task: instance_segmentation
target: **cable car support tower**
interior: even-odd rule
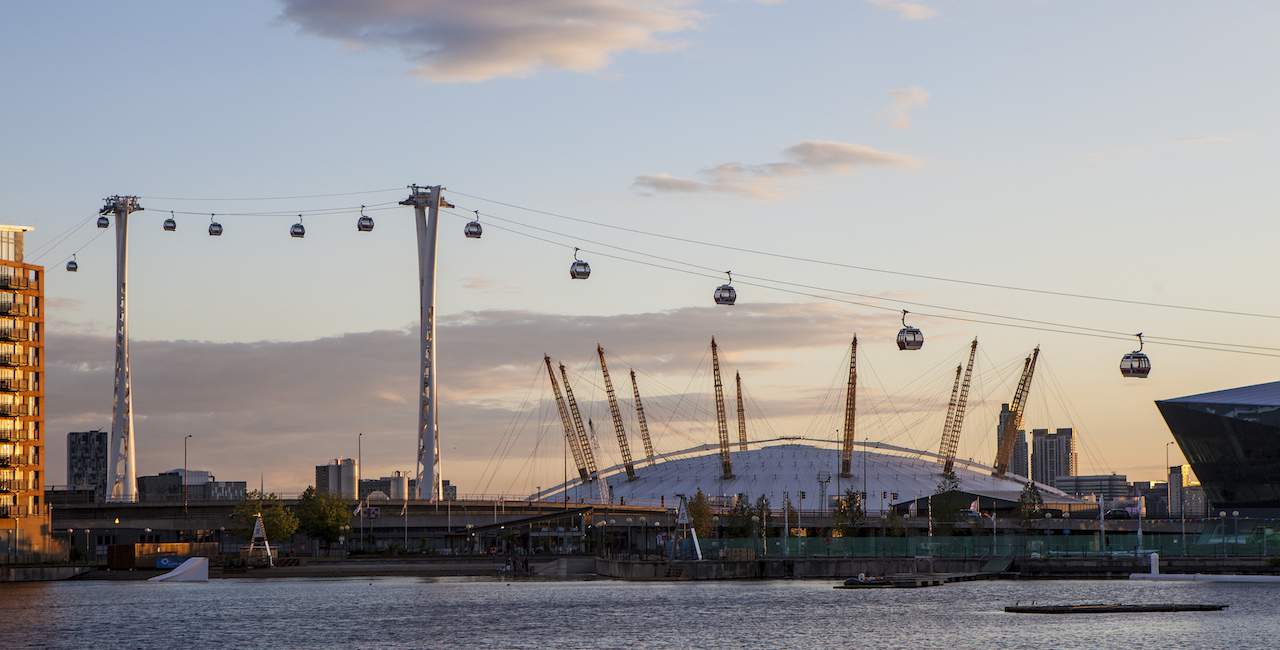
[[[993,467],[993,476],[1003,477],[1007,472],[1014,448],[1014,437],[1021,424],[1039,352],[1038,345],[1024,361],[1024,367],[1012,401],[1010,407],[1010,416],[1005,422],[1005,426],[1001,432],[1002,438]]]
[[[127,280],[128,276],[127,249],[127,228],[129,214],[143,210],[136,196],[115,195],[105,199],[100,215],[114,214],[116,230],[117,287],[115,337],[115,367],[112,422],[108,462],[108,501],[136,502],[136,450],[132,408],[128,324]]]
[[[422,187],[415,184],[410,186],[411,194],[399,204],[414,207],[417,236],[420,294],[420,371],[417,466],[417,498],[435,501],[441,498],[441,471],[440,460],[438,396],[436,377],[438,340],[435,331],[437,250],[438,246],[438,216],[440,207],[453,208],[442,196],[443,186]]]

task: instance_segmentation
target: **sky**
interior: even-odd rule
[[[1279,358],[1147,344],[1155,370],[1147,381],[1122,380],[1116,364],[1137,342],[913,315],[928,339],[922,352],[896,351],[897,309],[963,315],[916,303],[1122,332],[1276,348],[1276,320],[1001,290],[757,255],[741,248],[979,282],[1276,315],[1280,298],[1274,289],[1276,132],[1271,126],[1280,105],[1273,29],[1280,7],[1270,2],[1195,3],[1070,1],[724,0],[256,1],[207,3],[34,3],[6,6],[0,26],[0,78],[8,99],[0,109],[2,222],[33,225],[29,255],[47,266],[47,468],[49,483],[65,481],[65,431],[110,427],[114,254],[111,234],[83,224],[110,194],[140,194],[145,210],[130,219],[130,318],[139,475],[181,466],[183,436],[192,432],[192,465],[290,494],[309,484],[312,465],[355,453],[361,431],[366,477],[411,469],[416,437],[417,271],[411,211],[394,206],[410,183],[442,184],[457,210],[442,217],[438,286],[443,473],[466,493],[527,493],[562,479],[563,448],[541,360],[545,352],[570,366],[583,408],[596,419],[606,462],[617,462],[594,347],[608,349],[616,387],[631,404],[626,369],[636,367],[659,452],[716,440],[706,346],[717,335],[727,375],[742,371],[752,437],[835,435],[849,337],[860,335],[860,438],[935,450],[955,367],[976,335],[981,349],[960,455],[990,461],[999,402],[1010,399],[1021,359],[1038,344],[1043,355],[1024,425],[1077,428],[1082,472],[1159,478],[1169,436],[1153,400],[1277,379]],[[711,304],[717,278],[604,257],[605,253],[683,269],[734,270],[740,301],[733,309]],[[554,217],[550,213],[735,248],[710,247]],[[593,266],[588,282],[567,279],[575,244]],[[471,210],[489,227],[479,242],[461,236]],[[788,282],[804,296],[751,285],[747,275]],[[310,211],[306,239],[286,237],[296,213]],[[372,234],[354,231],[361,203],[378,221]],[[227,228],[221,239],[204,235],[210,212]],[[159,226],[172,209],[180,227],[170,234]],[[74,251],[80,272],[59,270]],[[264,200],[372,190],[369,194]]]

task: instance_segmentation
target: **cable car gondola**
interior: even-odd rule
[[[305,228],[302,222],[302,215],[299,213],[299,221],[291,226],[289,231],[292,238],[305,238]]]
[[[899,351],[912,351],[921,349],[924,343],[924,336],[920,329],[906,324],[905,317],[909,312],[906,310],[902,310],[902,321],[903,327],[899,332],[896,340]]]
[[[478,239],[482,238],[483,229],[478,218],[480,217],[478,210],[474,211],[476,217],[475,220],[468,222],[464,228],[464,233],[467,238]]]
[[[211,214],[211,220],[210,224],[208,228],[208,234],[211,236],[221,236],[223,233],[223,226],[219,223],[214,220],[215,215]]]
[[[374,219],[364,214],[365,206],[361,205],[361,215],[357,222],[357,230],[360,232],[371,232],[374,228]]]
[[[110,220],[105,216],[99,216],[96,223],[98,228],[108,228],[110,224]]]
[[[731,306],[735,304],[737,296],[735,288],[731,286],[732,280],[731,271],[726,271],[728,278],[728,283],[721,285],[715,290],[713,295],[716,304],[721,305],[726,305]]]
[[[71,272],[78,272],[78,264],[75,258],[75,254],[73,254],[73,258],[66,263],[66,271]]]
[[[574,252],[575,260],[570,265],[569,274],[571,279],[588,279],[590,275],[591,271],[589,264],[585,261],[579,259],[578,254],[580,249],[575,247]]]
[[[168,232],[172,232],[176,230],[176,221],[173,216],[172,210],[170,217],[166,219],[163,223],[163,230]]]
[[[1124,355],[1120,363],[1120,370],[1123,377],[1130,378],[1147,378],[1151,370],[1151,365],[1149,357],[1143,351],[1143,333],[1138,333],[1139,346],[1138,350],[1133,351]]]

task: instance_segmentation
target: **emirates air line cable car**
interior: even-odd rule
[[[171,211],[170,218],[165,219],[162,226],[164,231],[169,232],[176,231],[176,221],[173,215],[173,211]]]
[[[483,229],[479,220],[480,216],[477,209],[474,213],[476,218],[465,225],[464,232],[466,238],[480,239],[482,237]]]
[[[361,205],[361,215],[358,219],[357,224],[357,230],[360,232],[369,232],[373,230],[375,225],[373,218],[366,215],[365,212],[365,206]]]
[[[209,236],[221,236],[223,233],[223,226],[219,223],[215,221],[215,215],[211,213],[211,219],[208,231]]]
[[[66,271],[71,272],[78,272],[78,265],[75,254],[73,254],[72,259],[66,263]]]
[[[96,224],[98,228],[108,228],[110,224],[110,220],[104,215],[97,218]]]
[[[575,246],[574,253],[575,260],[570,265],[569,274],[571,279],[588,279],[591,273],[590,267],[588,263],[580,259],[578,255],[580,249]]]
[[[728,278],[728,282],[718,287],[714,292],[713,296],[716,304],[731,306],[735,304],[737,296],[735,288],[732,285],[732,278],[731,271],[726,271]]]
[[[1123,376],[1127,378],[1147,378],[1151,370],[1151,363],[1149,358],[1143,351],[1143,333],[1138,333],[1139,346],[1138,350],[1133,351],[1124,355],[1120,363],[1120,370]]]
[[[903,326],[898,333],[896,340],[899,351],[912,351],[921,349],[924,343],[924,336],[920,329],[906,324],[905,317],[909,312],[906,310],[902,310],[902,322]]]
[[[289,233],[292,238],[304,238],[306,233],[303,223],[303,219],[302,214],[299,214],[299,221],[291,226]]]

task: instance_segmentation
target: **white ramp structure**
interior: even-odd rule
[[[170,572],[147,579],[150,582],[208,582],[209,559],[204,557],[194,557],[188,559]]]

